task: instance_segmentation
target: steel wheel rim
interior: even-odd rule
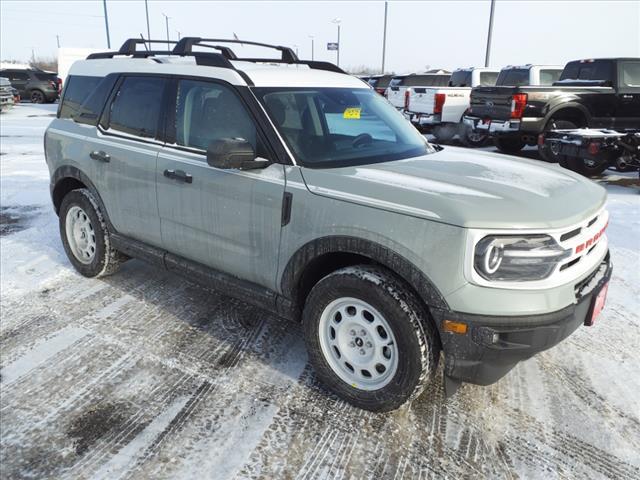
[[[335,300],[325,307],[320,317],[319,328],[319,336],[322,353],[328,365],[337,376],[354,388],[370,391],[381,389],[391,382],[397,370],[398,364],[398,354],[396,341],[390,326],[384,317],[376,309],[366,302],[352,297],[344,297]]]
[[[93,260],[95,256],[96,246],[95,234],[94,229],[88,216],[84,210],[78,206],[73,206],[67,212],[65,220],[65,227],[67,240],[74,257],[80,262],[84,264],[90,264]]]

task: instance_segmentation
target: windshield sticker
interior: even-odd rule
[[[345,109],[343,114],[343,118],[348,119],[360,119],[361,108],[357,107],[352,107]]]

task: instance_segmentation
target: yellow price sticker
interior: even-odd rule
[[[360,119],[361,109],[361,108],[360,108],[353,107],[345,109],[345,110],[343,114],[343,118],[348,119]]]

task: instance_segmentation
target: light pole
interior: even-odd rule
[[[169,19],[170,17],[163,13],[162,14],[164,17],[165,15],[166,24],[166,28],[167,46],[167,50],[169,51],[171,50],[170,46],[169,27]]]
[[[177,30],[176,31],[178,35],[178,40],[182,39],[181,38],[181,32]]]
[[[491,41],[492,37],[493,21],[495,6],[495,0],[491,0],[491,4],[489,24],[487,43],[485,61],[485,67],[489,67],[490,57]]]
[[[149,15],[148,4],[148,0],[145,0],[145,5],[146,19],[148,36],[147,39],[149,39],[151,38],[150,33],[150,26]]]
[[[107,42],[109,50],[111,48],[110,43],[109,25],[108,22],[107,7],[106,0],[103,0],[104,14],[106,30]]]
[[[310,35],[309,34],[309,38],[311,39],[311,59],[313,62],[314,58],[314,36]]]
[[[384,74],[385,70],[385,61],[386,47],[387,25],[388,2],[386,1],[385,0],[384,17],[383,39],[382,52],[382,61],[381,74]]]
[[[341,47],[340,42],[340,26],[341,20],[338,18],[334,18],[331,22],[337,25],[337,39],[338,49],[336,50],[337,54],[337,66],[339,66],[340,52]]]
[[[294,43],[293,47],[295,48],[295,53],[297,57],[299,52],[298,49],[298,45],[295,45]]]

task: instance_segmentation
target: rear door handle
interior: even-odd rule
[[[90,154],[90,158],[107,163],[110,162],[110,155],[107,154],[103,151],[92,151]]]
[[[191,174],[187,173],[182,170],[172,170],[168,169],[163,172],[165,177],[180,181],[191,184],[193,181],[193,177]]]

